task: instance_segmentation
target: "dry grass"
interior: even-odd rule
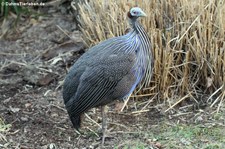
[[[189,1],[185,0],[171,0],[167,1],[149,0],[124,1],[118,0],[97,0],[84,3],[79,5],[80,16],[78,16],[85,43],[89,46],[92,46],[103,40],[116,36],[123,35],[129,26],[126,20],[126,12],[133,6],[139,6],[145,11],[148,17],[140,20],[149,34],[152,44],[152,49],[154,53],[155,62],[154,67],[154,74],[150,88],[145,88],[141,93],[142,96],[157,95],[158,99],[163,99],[168,103],[171,108],[183,101],[187,99],[198,102],[203,100],[211,103],[211,106],[218,105],[218,110],[225,97],[225,15],[225,0],[193,0]]]

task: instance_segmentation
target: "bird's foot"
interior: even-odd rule
[[[113,137],[110,132],[111,130],[110,128],[109,130],[107,129],[102,132],[101,142],[102,140],[101,145],[104,146],[106,138],[113,138]]]

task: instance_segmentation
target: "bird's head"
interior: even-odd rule
[[[132,7],[128,13],[128,16],[130,19],[135,18],[142,17],[146,17],[147,15],[143,12],[141,8],[137,7],[133,7],[133,9]]]

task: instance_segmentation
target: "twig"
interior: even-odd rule
[[[101,127],[101,125],[99,124],[94,120],[88,116],[89,115],[85,113],[85,116],[94,123],[99,127]]]
[[[137,111],[132,112],[132,114],[135,114],[147,112],[150,110],[148,108],[147,110],[143,110]]]
[[[210,99],[217,93],[225,86],[223,85],[215,91],[207,100],[208,103]],[[210,107],[213,107],[214,105],[217,101],[218,100],[215,100]]]
[[[185,99],[190,96],[190,93],[186,95],[174,104],[169,108],[166,110],[164,111],[167,112],[173,108],[178,104]]]
[[[206,5],[204,9],[195,19],[187,29],[183,35],[176,41],[178,42],[182,41],[181,40],[188,32],[198,19],[202,14],[204,11],[205,10],[212,4],[210,3],[207,5]]]
[[[127,130],[129,130],[128,127],[125,126],[125,125],[113,122],[109,122],[107,123],[115,125],[125,128]]]
[[[184,113],[179,113],[172,116],[177,117],[185,115],[192,114],[194,112],[188,112]]]
[[[123,111],[129,100],[131,95],[129,95],[125,100],[123,107],[121,109],[121,113]]]
[[[219,110],[222,105],[224,100],[225,100],[225,93],[221,94],[222,96],[221,100],[217,108],[217,113],[219,113]]]
[[[152,101],[153,103],[153,99],[159,94],[157,93],[156,92],[155,96],[152,97],[147,103],[141,110],[141,111],[145,109]]]
[[[17,53],[19,54],[15,53],[8,53],[0,52],[0,55],[8,55],[13,56],[11,55],[16,56],[18,56],[26,54],[29,54],[27,53]]]
[[[136,95],[132,95],[129,97],[142,97],[151,96],[159,93],[148,93],[150,94],[146,94]]]
[[[62,29],[59,25],[56,25],[57,27],[58,28],[67,36],[71,39],[72,39],[68,33],[66,33],[66,31]]]
[[[141,134],[143,132],[137,132],[139,131],[135,132],[131,132],[127,131],[129,132],[121,131],[115,131],[117,132],[112,132],[109,134]]]
[[[64,111],[64,112],[68,112],[63,108],[54,104],[49,104],[49,105],[57,108]]]
[[[100,136],[94,131],[88,127],[85,127],[92,132],[98,137]]]

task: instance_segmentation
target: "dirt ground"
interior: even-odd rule
[[[78,134],[73,128],[63,104],[61,84],[67,72],[67,70],[85,50],[85,45],[83,45],[80,34],[76,26],[73,15],[65,15],[65,11],[59,10],[49,9],[47,15],[42,16],[25,18],[17,24],[16,28],[10,29],[4,39],[0,39],[0,141],[0,148],[13,148],[22,149],[41,148],[45,149],[96,148],[100,148],[101,136],[100,130],[101,122],[100,109],[91,109],[83,119],[81,134]],[[166,105],[157,101],[152,102],[141,112],[139,112],[150,99],[146,98],[136,99],[132,98],[129,102],[127,108],[122,112],[117,112],[115,104],[109,105],[108,119],[111,132],[111,136],[105,140],[105,148],[151,148],[224,148],[225,141],[224,130],[225,122],[224,105],[222,105],[220,112],[215,114],[216,108],[210,108],[207,103],[198,105],[194,103],[190,103],[177,108],[165,113]]]

